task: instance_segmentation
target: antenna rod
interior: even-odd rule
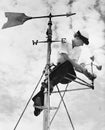
[[[50,72],[49,68],[50,66],[50,62],[51,48],[52,36],[52,32],[51,25],[52,27],[51,15],[52,17],[51,12],[49,16],[48,28],[46,33],[47,37],[47,43],[48,41],[47,48],[47,72],[48,86],[48,91],[47,89],[44,91],[47,91],[44,96],[45,96],[44,105],[46,107],[48,108],[44,110],[43,121],[43,130],[50,130],[50,77],[49,76]]]
[[[49,18],[49,16],[52,17],[60,17],[64,16],[68,17],[76,14],[77,13],[69,13],[57,15],[52,15],[50,12],[50,15],[46,16],[42,16],[34,17],[30,17],[30,19],[34,19],[45,18]]]

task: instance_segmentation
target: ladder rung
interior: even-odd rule
[[[40,109],[49,109],[47,107],[43,106],[33,106]],[[50,111],[51,110],[57,109],[57,107],[50,107]]]

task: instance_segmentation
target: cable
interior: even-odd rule
[[[73,81],[79,84],[93,88],[92,87],[92,85],[90,85],[80,82],[81,81],[72,80],[66,77],[63,78],[66,79],[69,81]]]
[[[64,90],[60,90],[61,93],[64,92],[76,91],[83,90],[87,90],[92,88],[75,88],[77,89],[72,89]],[[58,93],[58,91],[53,91],[52,94],[54,93]]]
[[[85,81],[80,78],[69,73],[67,74],[71,76],[72,76],[72,77],[77,79],[85,83],[90,86],[93,86],[91,85]]]
[[[74,126],[69,113],[67,109],[66,105],[63,98],[61,94],[58,86],[56,85],[60,96],[64,105],[65,108],[70,122],[73,129],[74,130],[75,130]]]
[[[67,79],[68,81],[73,81],[78,83],[82,85],[84,85],[89,87],[93,89],[95,87],[92,84],[87,83],[87,82],[76,76],[75,76],[71,74],[69,72],[68,75],[72,76],[74,78],[78,79],[78,80],[80,80],[80,81],[73,80],[67,77],[64,77],[64,79]],[[79,82],[82,81],[82,82]],[[82,83],[83,82],[83,83]]]
[[[61,99],[57,109],[54,114],[50,122],[50,126],[51,125],[59,109],[62,102],[62,99]],[[68,86],[68,84],[67,84],[62,97],[64,97],[66,91]],[[58,94],[58,91],[57,92]]]
[[[25,111],[31,100],[39,84],[45,72],[44,70],[43,73],[40,78],[36,86],[29,99],[27,103],[26,104],[25,109],[24,107],[23,111],[20,116],[13,130],[16,130],[17,127]]]

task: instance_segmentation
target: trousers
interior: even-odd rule
[[[51,86],[53,86],[53,87],[59,83],[64,84],[70,83],[71,82],[76,79],[76,74],[72,65],[69,61],[65,61],[64,63],[60,64],[59,64],[51,70],[50,76],[49,74]],[[34,103],[34,105],[33,105],[35,109],[34,111],[34,115],[37,116],[40,114],[43,109],[38,108],[37,106],[44,106],[44,89],[41,89],[32,99]],[[45,85],[43,83],[41,88],[45,88],[43,86]],[[66,76],[68,79],[65,79]],[[71,80],[68,80],[69,79]]]

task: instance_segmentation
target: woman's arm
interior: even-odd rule
[[[86,69],[82,67],[82,66],[75,62],[77,61],[74,60],[69,58],[67,54],[65,53],[61,53],[62,57],[66,60],[65,61],[67,60],[71,62],[76,71],[77,71],[81,73],[85,73],[83,72],[87,70]]]

